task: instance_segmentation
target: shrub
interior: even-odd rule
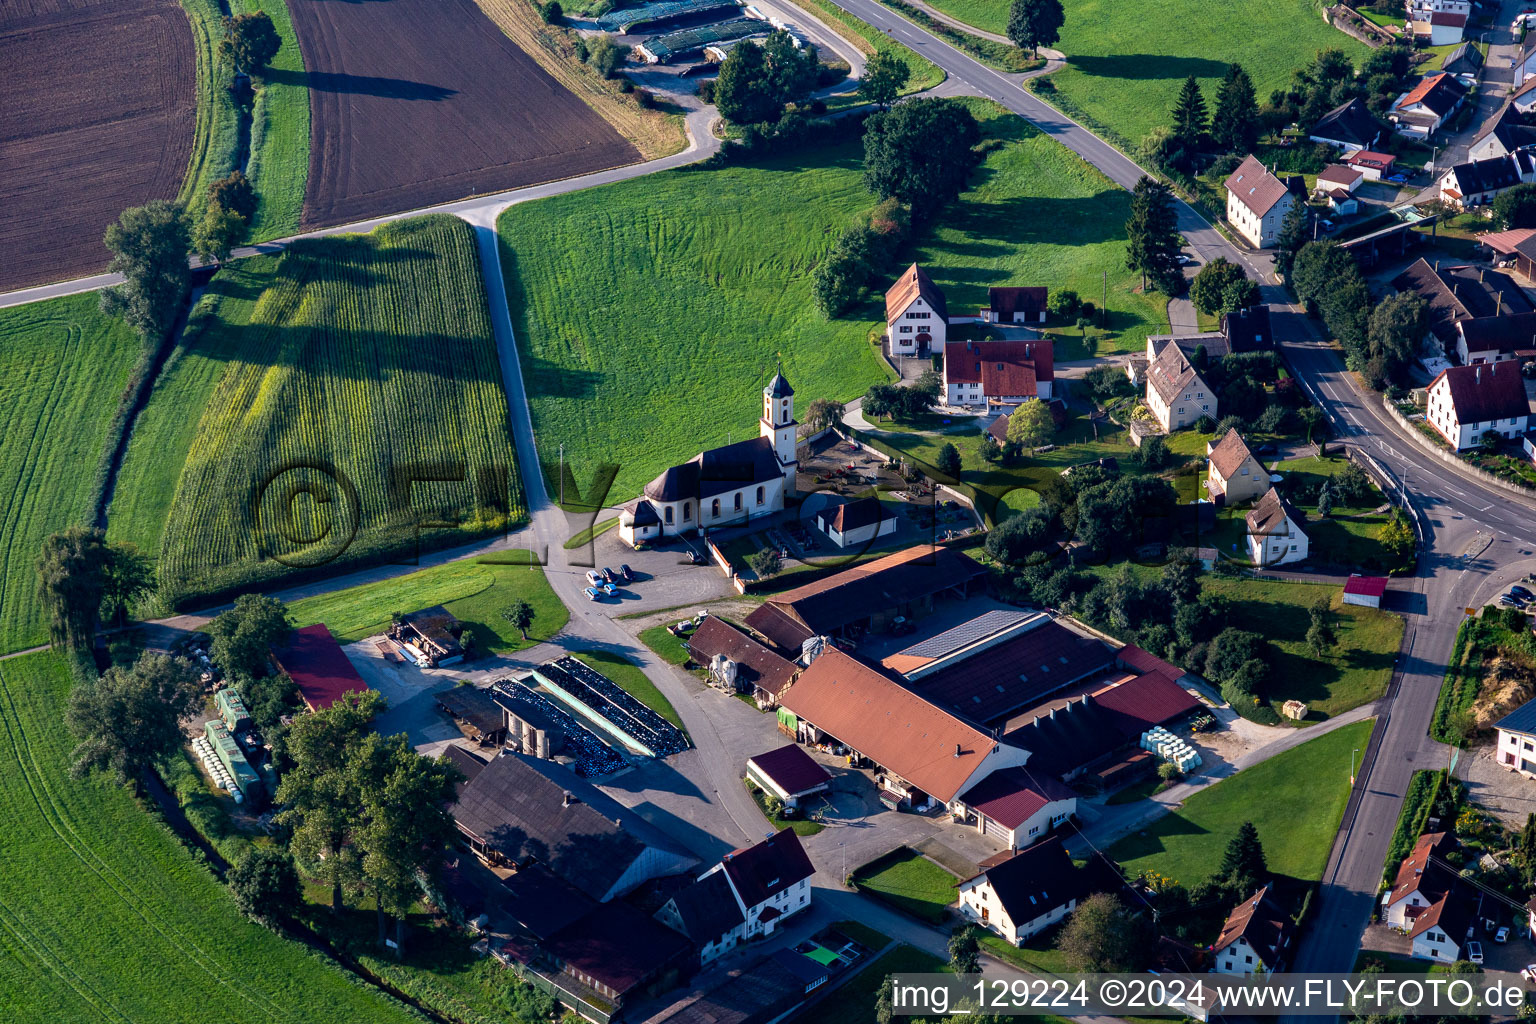
[[[649,90],[643,88],[639,88],[635,90],[634,94],[637,105],[644,109],[651,109],[655,107],[656,101],[654,94]]]
[[[553,24],[559,22],[563,16],[563,10],[559,0],[550,0],[539,8],[542,17],[545,22],[549,24]]]
[[[711,104],[714,102],[715,92],[715,82],[711,79],[707,79],[700,82],[697,87],[696,94],[702,103]]]

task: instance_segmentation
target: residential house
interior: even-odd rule
[[[317,623],[299,629],[291,630],[287,647],[272,650],[272,657],[278,668],[292,679],[306,708],[311,711],[319,711],[329,707],[346,694],[365,692],[370,689],[324,623]]]
[[[1536,312],[1526,312],[1461,321],[1456,324],[1456,352],[1463,366],[1514,360],[1524,362],[1536,357]]]
[[[1452,75],[1444,72],[1435,72],[1424,77],[1411,89],[1395,101],[1388,116],[1394,123],[1398,132],[1420,139],[1428,139],[1461,107],[1468,89]]]
[[[1530,778],[1536,778],[1536,701],[1528,701],[1499,720],[1495,726],[1497,731],[1496,760],[1502,767]]]
[[[488,863],[520,870],[537,863],[592,899],[601,902],[618,898],[649,880],[686,871],[698,864],[698,859],[644,819],[559,764],[521,754],[505,753],[493,759],[463,789],[451,812],[459,830],[477,856]]]
[[[1478,46],[1471,42],[1463,42],[1448,53],[1440,65],[1443,70],[1459,76],[1465,75],[1475,77],[1481,72],[1484,64],[1482,53]]]
[[[1341,189],[1347,193],[1354,193],[1364,179],[1363,171],[1345,164],[1334,163],[1327,166],[1316,176],[1315,192],[1319,194],[1328,194]]]
[[[887,338],[892,356],[926,355],[932,345],[942,351],[947,339],[948,312],[944,295],[920,266],[915,263],[908,267],[886,293]]]
[[[1536,77],[1529,77],[1519,86],[1509,94],[1509,104],[1517,111],[1522,114],[1527,114],[1536,108]]]
[[[1402,931],[1410,931],[1419,917],[1452,890],[1456,880],[1457,872],[1445,866],[1442,859],[1455,845],[1454,837],[1444,831],[1422,835],[1408,856],[1400,863],[1391,886],[1381,896],[1381,919],[1388,927]]]
[[[853,500],[830,503],[816,514],[816,525],[836,547],[843,548],[869,544],[895,533],[898,525],[898,519],[876,496],[867,496]]]
[[[1425,347],[1438,356],[1455,353],[1457,338],[1456,324],[1465,320],[1533,311],[1533,306],[1523,291],[1510,276],[1499,271],[1467,266],[1441,266],[1438,259],[1434,267],[1422,257],[1390,282],[1397,291],[1414,291],[1427,301],[1426,320],[1429,332],[1425,339]]]
[[[1479,445],[1485,433],[1492,432],[1506,439],[1518,439],[1528,428],[1530,409],[1518,363],[1513,361],[1453,367],[1443,371],[1428,387],[1427,421],[1458,451]]]
[[[1225,314],[1221,317],[1221,332],[1226,339],[1230,353],[1240,353],[1272,349],[1274,345],[1269,306],[1265,304],[1259,304]]]
[[[1192,425],[1202,417],[1210,417],[1213,421],[1219,417],[1219,404],[1216,394],[1196,371],[1178,343],[1167,343],[1150,362],[1147,373],[1146,405],[1164,432],[1172,432]]]
[[[1409,0],[1407,7],[1408,27],[1418,43],[1430,46],[1441,46],[1461,43],[1471,11],[1471,0]]]
[[[761,708],[771,707],[800,670],[800,666],[765,646],[725,619],[710,614],[684,641],[684,646],[691,660],[709,671],[712,683],[727,691],[751,695]]]
[[[1227,219],[1245,240],[1256,248],[1268,248],[1276,243],[1285,214],[1298,200],[1285,182],[1268,171],[1258,159],[1250,155],[1224,182],[1227,193]]]
[[[1250,560],[1257,566],[1270,567],[1302,561],[1309,556],[1309,540],[1301,528],[1305,518],[1271,486],[1246,517]]]
[[[1380,141],[1384,132],[1384,127],[1360,98],[1354,98],[1327,112],[1316,122],[1309,135],[1310,141],[1335,146],[1342,151],[1368,150]]]
[[[798,468],[792,388],[779,371],[764,389],[759,437],[704,451],[686,463],[668,468],[646,485],[641,496],[620,507],[619,536],[628,544],[738,524],[782,511],[787,497],[795,494],[795,476]]]
[[[1455,165],[1441,175],[1438,184],[1442,201],[1462,209],[1466,209],[1489,204],[1502,192],[1521,184],[1536,181],[1536,153],[1521,150],[1514,153]]]
[[[1396,155],[1368,150],[1361,150],[1345,158],[1347,165],[1361,171],[1367,181],[1378,181],[1393,176],[1395,172]]]
[[[1536,146],[1536,126],[1524,125],[1519,111],[1513,103],[1506,103],[1492,126],[1474,141],[1468,153],[1469,160],[1478,161],[1506,156],[1531,146]]]
[[[1207,494],[1210,500],[1219,505],[1235,505],[1258,498],[1270,488],[1269,473],[1254,455],[1236,429],[1230,429],[1219,442],[1208,442]]]
[[[1024,339],[1020,340],[952,342],[944,346],[943,379],[945,403],[951,406],[987,406],[1001,410],[1017,406],[1031,400],[1051,398],[1054,384],[1053,343],[1049,340]]]
[[[1226,920],[1211,952],[1211,972],[1235,975],[1274,974],[1282,968],[1295,932],[1290,916],[1280,907],[1265,886],[1233,909]]]
[[[1064,919],[1086,894],[1082,872],[1075,865],[1059,838],[1052,837],[995,864],[958,884],[958,906],[961,916],[996,934],[1016,946]]]
[[[832,778],[825,768],[813,759],[797,744],[791,743],[748,759],[746,767],[746,777],[783,803],[787,807],[798,807],[802,801],[828,790]]]
[[[785,828],[756,844],[731,852],[700,878],[701,884],[714,874],[724,874],[733,899],[743,918],[739,934],[742,941],[770,937],[787,918],[809,909],[811,902],[809,879],[816,872],[792,828]]]
[[[737,946],[741,939],[745,923],[745,917],[724,874],[716,872],[709,874],[674,894],[655,914],[657,920],[688,938],[697,950],[701,965],[706,965]]]
[[[1127,362],[1127,374],[1133,385],[1141,386],[1148,368],[1167,343],[1177,344],[1187,359],[1201,366],[1217,361],[1230,354],[1272,349],[1274,341],[1271,326],[1269,307],[1265,303],[1222,315],[1219,331],[1172,335],[1148,335],[1145,355],[1133,355]],[[1206,362],[1201,361],[1201,352]]]
[[[1416,918],[1410,931],[1411,957],[1451,964],[1463,958],[1466,943],[1472,934],[1472,908],[1466,899],[1452,890],[1444,895]]]
[[[980,311],[981,318],[985,323],[1006,324],[1042,324],[1046,321],[1048,289],[1044,287],[989,287],[988,292],[988,306]]]
[[[1342,588],[1342,603],[1380,609],[1389,580],[1385,577],[1369,577],[1358,574],[1351,574]]]

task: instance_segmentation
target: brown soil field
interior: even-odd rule
[[[303,220],[306,226],[332,225],[624,165],[640,159],[636,148],[497,29],[471,0],[393,0],[387,3],[342,3],[331,0],[289,0],[290,13],[304,55],[311,107],[310,165]]]
[[[189,21],[175,0],[0,0],[0,187],[0,291],[101,272],[110,258],[101,240],[106,227],[125,208],[156,198],[175,199],[187,169],[195,126],[195,58]]]

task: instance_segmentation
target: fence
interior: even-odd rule
[[[1535,492],[1466,462],[1458,456],[1440,447],[1418,430],[1417,426],[1405,417],[1389,399],[1383,396],[1382,402],[1384,409],[1402,425],[1417,444],[1443,461],[1491,486],[1497,487],[1528,500],[1536,498]]]

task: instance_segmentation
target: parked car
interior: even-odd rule
[[[1529,588],[1521,585],[1514,585],[1510,587],[1509,592],[1511,596],[1528,601],[1536,596]]]
[[[600,572],[593,570],[588,570],[585,575],[588,581],[594,586],[599,586],[605,582]]]
[[[1516,606],[1516,600],[1507,594],[1499,596],[1499,605],[1507,607],[1512,607]]]
[[[1511,930],[1509,926],[1500,926],[1495,933],[1493,941],[1499,944],[1504,944],[1508,942]]]
[[[1176,261],[1179,266],[1189,266],[1198,265],[1199,260],[1185,253],[1179,253],[1176,257]]]
[[[625,583],[632,583],[634,579],[634,575],[631,569],[626,563],[620,565],[619,572]]]
[[[607,596],[616,596],[618,592],[617,587],[610,583],[604,583],[599,589]]]
[[[1480,965],[1484,963],[1484,955],[1482,947],[1478,941],[1468,942],[1466,947],[1467,959],[1471,963]]]
[[[1527,983],[1536,984],[1536,964],[1530,964],[1521,970],[1521,976]]]
[[[589,601],[599,601],[601,596],[599,591],[593,587],[589,587],[583,590]]]
[[[1407,183],[1408,177],[1400,172],[1386,177],[1385,181],[1392,184],[1402,185]]]
[[[1278,447],[1273,444],[1264,444],[1255,449],[1255,454],[1260,455],[1272,455],[1278,453]]]
[[[601,576],[604,582],[612,584],[618,581],[618,575],[610,568],[605,566],[601,570]]]

